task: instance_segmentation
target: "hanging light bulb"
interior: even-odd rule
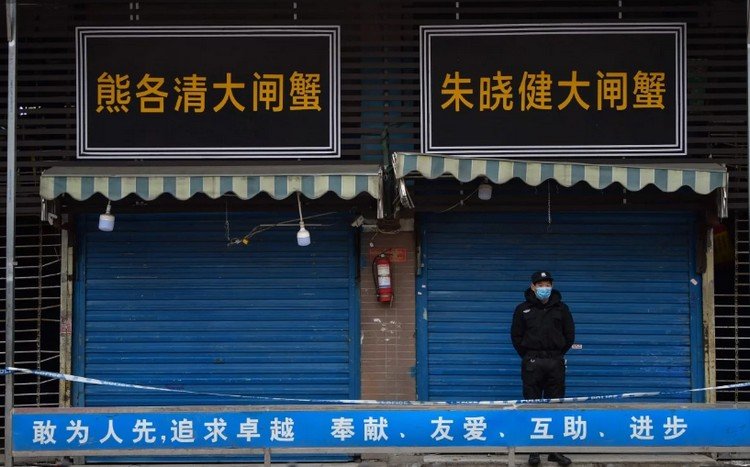
[[[115,216],[110,213],[111,209],[111,205],[109,201],[108,202],[105,213],[101,214],[99,217],[98,228],[102,231],[109,232],[113,231],[115,220]]]
[[[478,190],[478,198],[481,200],[490,200],[492,196],[492,187],[486,177],[483,182],[479,185]]]
[[[304,223],[302,221],[300,224],[300,229],[297,233],[297,242],[298,246],[309,246],[311,243],[311,239],[309,231],[304,227]]]
[[[300,193],[297,191],[297,197],[298,205],[300,220],[300,228],[297,234],[297,244],[302,247],[311,245],[311,237],[309,231],[305,227],[303,218],[302,214],[301,205]]]

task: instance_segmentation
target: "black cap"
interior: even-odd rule
[[[551,274],[547,271],[536,271],[538,272],[534,272],[531,276],[531,280],[532,284],[534,284],[538,282],[547,280],[549,281],[553,281],[553,278]]]

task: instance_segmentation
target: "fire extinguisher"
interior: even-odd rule
[[[377,293],[377,302],[387,303],[391,302],[393,297],[393,292],[391,279],[390,262],[389,256],[385,251],[375,257],[372,264],[373,268],[373,279],[374,277]]]

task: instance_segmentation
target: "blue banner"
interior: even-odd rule
[[[569,447],[671,447],[706,446],[727,447],[746,446],[750,439],[750,409],[680,407],[670,408],[626,407],[618,408],[546,408],[532,407],[516,409],[448,406],[427,408],[349,407],[322,406],[301,408],[275,407],[259,407],[183,408],[135,409],[120,408],[42,409],[17,410],[13,417],[13,448],[15,453],[105,452],[192,450],[219,450],[273,448],[476,447],[562,446]]]

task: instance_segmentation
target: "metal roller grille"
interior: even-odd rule
[[[734,263],[731,271],[734,277],[732,289],[729,293],[717,293],[715,308],[716,338],[716,367],[717,385],[733,384],[750,380],[750,254],[748,254],[748,245],[750,241],[748,226],[747,212],[738,211],[734,219],[733,240]],[[750,401],[750,387],[717,392],[717,401],[745,402]]]
[[[60,256],[61,236],[59,230],[41,223],[37,216],[17,216],[16,257],[15,349],[14,362],[15,366],[52,371],[59,371],[60,268]],[[47,380],[29,375],[16,375],[14,407],[31,407],[58,406],[58,380]],[[6,361],[5,346],[5,314],[2,316],[2,361]],[[5,274],[3,270],[2,293],[2,306],[5,311]],[[5,234],[2,240],[2,258],[5,265]]]

